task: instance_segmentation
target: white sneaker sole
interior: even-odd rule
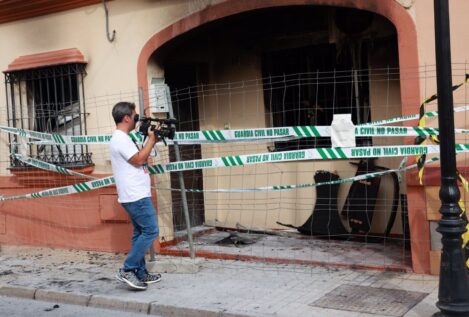
[[[144,282],[144,283],[148,284],[152,284],[160,282],[162,279],[162,278],[159,279],[154,281]]]
[[[117,274],[115,276],[118,281],[123,282],[125,281],[119,276],[121,275]]]
[[[135,289],[141,290],[145,290],[148,288],[145,286],[139,286],[134,284],[130,281],[126,279],[122,278],[117,274],[116,277],[116,279],[120,281],[125,283],[131,287]]]

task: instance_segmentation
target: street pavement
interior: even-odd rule
[[[428,317],[438,311],[435,305],[437,298],[438,278],[434,276],[371,270],[360,270],[329,268],[325,267],[214,260],[200,260],[192,262],[192,269],[185,269],[188,260],[184,258],[157,257],[157,261],[150,266],[158,271],[169,271],[173,273],[163,273],[163,281],[150,285],[146,291],[133,291],[113,277],[125,258],[125,254],[102,253],[98,252],[30,247],[2,246],[0,256],[0,306],[3,316],[107,316],[107,311],[117,317],[124,313],[132,313],[137,315],[148,314],[160,316],[203,317],[289,316],[316,317],[332,316],[336,317],[383,316]],[[16,299],[22,303],[22,311],[15,303]],[[170,263],[174,266],[170,271],[165,263]],[[368,295],[359,297],[363,289]],[[55,305],[60,307],[44,312]]]

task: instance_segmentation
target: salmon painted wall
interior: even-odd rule
[[[115,185],[77,195],[70,195],[46,198],[17,200],[0,202],[0,243],[19,245],[34,245],[114,252],[121,252],[129,250],[132,230],[128,216],[124,209],[117,202]],[[70,177],[64,178],[48,172],[23,172],[12,176],[0,177],[0,188],[3,195],[8,196],[29,193],[33,187],[36,191],[54,187],[65,186],[85,181],[77,177]],[[159,251],[159,241],[155,241],[155,248]],[[108,175],[93,175],[100,178]]]

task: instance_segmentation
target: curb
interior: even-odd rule
[[[5,296],[22,298],[29,299],[34,299],[35,297],[35,293],[37,289],[34,288],[24,287],[6,286],[2,286],[1,288],[0,286],[0,295],[4,295]]]
[[[83,306],[116,310],[129,312],[133,312],[151,315],[157,315],[165,317],[254,317],[249,315],[230,313],[223,310],[215,311],[197,308],[171,306],[150,302],[130,301],[104,295],[92,295],[76,293],[70,293],[53,290],[49,290],[45,289],[6,285],[0,286],[0,295],[10,297],[15,297],[28,299]]]
[[[68,293],[50,290],[41,289],[37,289],[35,293],[34,299],[37,300],[55,302],[60,302],[66,304],[71,304],[75,305],[88,306],[89,300],[90,302],[91,295],[84,294]]]
[[[195,308],[176,307],[152,303],[154,304],[150,304],[150,308],[149,315],[160,315],[166,317],[250,317],[252,316],[236,314],[225,312],[224,310],[216,311],[207,310]]]
[[[118,310],[129,312],[133,312],[140,313],[149,314],[150,303],[134,301],[121,300],[121,299],[104,295],[92,295],[89,302],[86,306],[98,308],[102,308]]]

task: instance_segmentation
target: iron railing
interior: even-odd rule
[[[49,133],[57,133],[65,135],[77,135],[86,134],[86,115],[83,78],[86,74],[85,64],[77,63],[7,72],[5,74],[5,84],[7,103],[7,120],[8,126]],[[69,167],[92,165],[91,155],[88,151],[88,145],[32,145],[28,146],[28,156],[34,157],[47,162]],[[18,137],[9,135],[10,153],[17,153]],[[24,164],[12,157],[10,161],[11,167],[26,168]]]

